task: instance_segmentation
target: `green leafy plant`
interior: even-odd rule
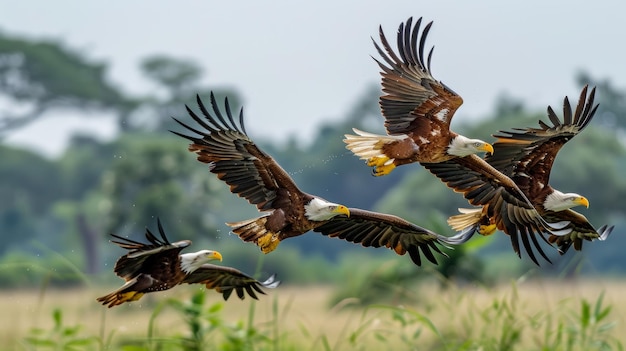
[[[63,317],[61,309],[53,309],[52,316],[54,324],[51,330],[47,330],[39,328],[34,328],[30,330],[30,334],[24,339],[25,344],[28,350],[40,350],[42,349],[60,351],[93,350],[100,344],[100,338],[93,336],[84,336],[80,334],[81,325],[67,326],[63,325]]]

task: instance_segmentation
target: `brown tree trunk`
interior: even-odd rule
[[[85,271],[88,274],[96,274],[99,270],[98,266],[99,258],[97,247],[97,234],[88,224],[84,214],[79,213],[76,218],[77,229],[83,243],[83,251],[85,255],[85,260],[86,264]]]

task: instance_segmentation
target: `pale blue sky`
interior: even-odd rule
[[[576,71],[584,69],[596,77],[609,78],[618,86],[626,87],[626,73],[624,41],[626,4],[612,1],[439,1],[300,1],[157,1],[153,0],[95,2],[77,1],[16,1],[0,0],[0,30],[30,37],[60,38],[70,46],[86,53],[92,58],[109,62],[112,81],[130,92],[143,94],[154,88],[141,77],[137,64],[142,58],[155,54],[168,54],[196,60],[207,70],[206,83],[237,88],[244,99],[248,131],[254,136],[284,140],[283,134],[295,133],[308,138],[319,123],[344,114],[369,83],[379,83],[378,68],[369,55],[376,55],[369,36],[376,36],[379,23],[392,38],[398,25],[411,15],[435,21],[428,43],[436,46],[432,67],[436,78],[443,81],[462,96],[465,102],[457,114],[458,120],[478,116],[490,110],[495,97],[502,91],[525,100],[531,106],[542,109],[548,104],[559,105],[564,95],[575,96],[579,93],[573,78]],[[77,116],[71,119],[47,119],[11,136],[8,141],[16,143],[37,137],[47,143],[49,152],[58,152],[69,129],[98,129],[110,137],[115,129],[104,119],[87,122]]]

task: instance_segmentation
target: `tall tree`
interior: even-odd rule
[[[29,240],[35,235],[38,224],[37,220],[45,215],[53,203],[60,195],[61,190],[56,185],[60,183],[58,168],[54,163],[34,153],[0,145],[0,154],[2,158],[0,162],[0,235],[2,239],[0,243],[0,254],[12,245]]]
[[[0,111],[0,139],[9,131],[18,128],[39,118],[46,112],[57,108],[86,109],[113,109],[122,117],[134,108],[135,103],[125,98],[116,87],[109,83],[106,78],[106,64],[91,62],[80,53],[67,48],[59,42],[51,41],[39,41],[12,37],[0,32],[0,94],[17,106],[16,111]]]

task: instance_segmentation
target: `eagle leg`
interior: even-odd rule
[[[144,293],[136,291],[130,291],[122,293],[114,292],[108,295],[98,298],[97,301],[102,302],[103,305],[108,305],[109,308],[122,304],[126,302],[136,301],[140,299],[144,294]]]
[[[391,173],[396,167],[395,163],[395,159],[392,159],[384,155],[379,156],[375,156],[368,159],[367,165],[374,168],[372,172],[374,176],[382,176]]]
[[[371,167],[378,167],[386,165],[390,159],[390,158],[385,155],[377,155],[379,156],[374,156],[368,159],[367,161],[367,165]]]
[[[379,176],[383,176],[389,174],[396,167],[394,163],[389,163],[391,164],[380,166],[376,166],[373,170],[373,175],[378,177]]]
[[[487,223],[481,223],[478,230],[479,234],[486,236],[492,235],[496,231],[497,227],[494,218],[491,218],[483,217],[483,220],[480,222],[489,222]]]
[[[268,233],[257,239],[256,244],[260,247],[262,252],[266,254],[276,249],[280,242],[280,239],[279,239],[277,234],[273,233]]]

